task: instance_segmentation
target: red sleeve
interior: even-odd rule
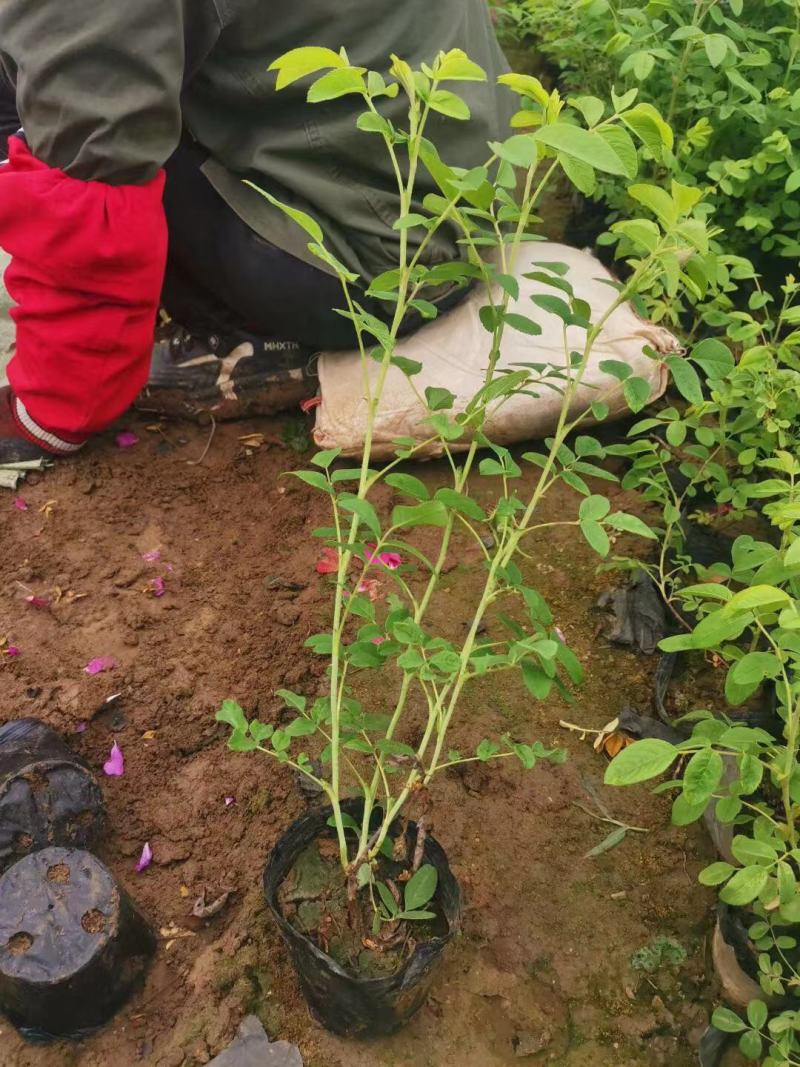
[[[36,159],[22,140],[11,137],[9,162],[0,166],[0,245],[13,257],[4,280],[16,306],[11,312],[17,327],[16,353],[8,368],[10,385],[36,423],[72,441],[104,427],[128,407],[146,381],[166,257],[167,232],[162,203],[164,173],[141,185],[110,185],[99,181],[80,181]]]

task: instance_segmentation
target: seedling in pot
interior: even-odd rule
[[[430,785],[441,773],[473,762],[510,761],[527,769],[564,760],[564,751],[509,734],[485,737],[467,751],[451,746],[471,687],[491,675],[515,674],[536,701],[569,694],[583,679],[582,667],[564,640],[544,599],[522,572],[529,537],[544,528],[562,527],[604,557],[619,532],[653,538],[646,524],[592,490],[586,479],[617,480],[602,464],[607,450],[585,427],[604,420],[620,397],[635,412],[647,403],[651,386],[618,361],[601,363],[606,383],[587,406],[575,401],[604,327],[613,312],[700,253],[711,256],[694,194],[675,183],[665,196],[673,206],[657,221],[618,222],[611,240],[624,241],[630,254],[626,281],[608,287],[608,307],[598,314],[577,295],[564,263],[538,262],[537,273],[554,291],[522,306],[514,270],[522,243],[533,240],[543,193],[557,174],[578,182],[603,171],[636,176],[639,149],[624,125],[631,99],[615,98],[611,106],[572,108],[533,78],[505,74],[500,80],[520,101],[511,138],[488,145],[485,163],[468,171],[441,159],[429,138],[430,120],[469,121],[469,108],[453,87],[487,80],[484,71],[456,49],[415,71],[395,56],[387,76],[352,65],[345,51],[301,47],[275,61],[279,89],[312,75],[311,103],[355,94],[365,103],[358,127],[387,151],[397,178],[397,267],[375,279],[361,279],[328,249],[318,220],[263,193],[308,234],[308,250],[341,280],[345,316],[354,324],[362,361],[367,418],[362,460],[345,466],[337,448],[319,452],[294,476],[327,499],[331,523],[314,533],[324,542],[332,603],[330,627],[306,642],[328,665],[327,693],[314,699],[285,689],[278,693],[296,717],[278,728],[253,720],[233,701],[225,701],[217,717],[232,728],[231,749],[260,752],[298,772],[322,790],[330,805],[341,873],[350,902],[363,902],[378,923],[420,923],[444,907],[452,931],[458,911],[444,854],[430,836],[422,837],[422,860],[406,856],[402,867],[409,880],[387,879],[377,865],[389,838],[404,834],[413,803],[430,798]],[[416,388],[420,365],[396,354],[397,339],[410,310],[435,319],[438,307],[429,299],[443,284],[484,286],[485,378],[462,410],[447,387]],[[561,399],[556,430],[541,446],[518,457],[485,434],[488,419],[519,393],[553,392]],[[372,453],[376,413],[390,371],[403,374],[426,405],[428,437],[396,439],[395,458],[380,466]],[[536,337],[542,313],[561,319],[565,353],[557,365],[532,361],[509,372],[498,369],[506,328]],[[442,574],[462,536],[481,558],[467,626],[432,608],[443,605]],[[302,840],[317,832],[317,823],[301,821],[274,853],[267,874],[269,898]],[[401,466],[434,444],[441,450],[448,483],[433,490]],[[554,519],[541,515],[544,498],[560,482],[575,491],[575,506]],[[382,483],[402,499],[385,519],[372,501]],[[388,711],[379,713],[360,699],[373,672]],[[385,321],[363,310],[364,290],[392,310]],[[282,925],[297,960],[312,958]],[[668,136],[664,125],[655,123],[642,140]],[[378,577],[386,596],[368,595]],[[320,758],[322,773],[313,765],[308,749]],[[356,1032],[356,1023],[340,1023],[345,1032]],[[439,871],[438,890],[427,863]],[[344,799],[355,788],[358,802]]]

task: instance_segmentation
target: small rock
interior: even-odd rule
[[[297,1047],[285,1041],[270,1042],[262,1024],[255,1016],[250,1015],[243,1020],[231,1045],[210,1062],[209,1067],[303,1067],[303,1060]]]
[[[161,836],[152,837],[153,861],[157,866],[165,866],[186,860],[190,857],[192,850],[190,844],[172,842]]]
[[[515,1036],[513,1040],[515,1056],[521,1058],[536,1055],[551,1044],[552,1040],[552,1035],[550,1031],[546,1029],[539,1034],[534,1034],[527,1032],[521,1032]]]
[[[276,604],[272,614],[275,620],[279,623],[285,626],[293,626],[299,619],[301,614],[301,610],[296,604],[285,602]]]

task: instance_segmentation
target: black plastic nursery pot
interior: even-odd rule
[[[768,995],[762,989],[759,982],[758,952],[750,941],[748,933],[750,922],[743,909],[729,906],[720,901],[717,912],[717,920],[712,941],[712,958],[724,998],[733,1008],[746,1009],[749,1002],[757,999],[777,1008],[788,1002],[785,998]]]
[[[0,877],[0,1008],[28,1039],[37,1040],[64,1037],[81,1037],[107,1022],[139,981],[155,948],[154,934],[126,894],[118,887],[109,871],[97,858],[84,851],[54,847],[37,852],[18,861]]]
[[[89,849],[98,838],[103,828],[105,815],[102,793],[88,766],[72,752],[60,736],[46,725],[34,719],[27,718],[11,722],[0,728],[0,873],[20,857],[50,846],[70,846]]]
[[[392,976],[377,978],[359,978],[348,972],[287,921],[281,909],[278,897],[280,887],[303,851],[319,838],[331,837],[336,833],[327,824],[333,809],[328,807],[312,811],[297,820],[280,839],[270,855],[263,875],[266,900],[287,945],[304,995],[315,1018],[329,1030],[341,1036],[365,1039],[387,1036],[401,1028],[424,1003],[447,945],[460,929],[462,906],[460,886],[450,869],[444,849],[430,836],[425,837],[423,861],[434,866],[438,873],[438,886],[433,904],[447,922],[447,933],[416,946],[407,962]],[[363,800],[355,798],[342,803],[342,810],[357,820],[363,812]],[[416,841],[417,825],[409,821],[406,834],[412,852]],[[402,830],[400,820],[392,827],[393,837]],[[381,813],[376,813],[376,826]]]

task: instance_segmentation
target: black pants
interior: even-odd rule
[[[225,202],[200,170],[206,154],[197,146],[185,140],[167,162],[164,202],[169,236],[169,253],[161,302],[174,320],[192,330],[243,330],[265,338],[298,342],[308,348],[343,349],[355,346],[355,334],[351,323],[333,310],[345,306],[339,279],[303,262],[260,237]],[[14,91],[0,72],[0,158],[5,158],[7,137],[19,130]],[[359,295],[358,300],[366,310],[385,322],[391,318],[394,307]],[[466,290],[455,290],[437,302],[442,312],[460,301]],[[410,313],[400,332],[410,333],[423,323],[415,311]]]

